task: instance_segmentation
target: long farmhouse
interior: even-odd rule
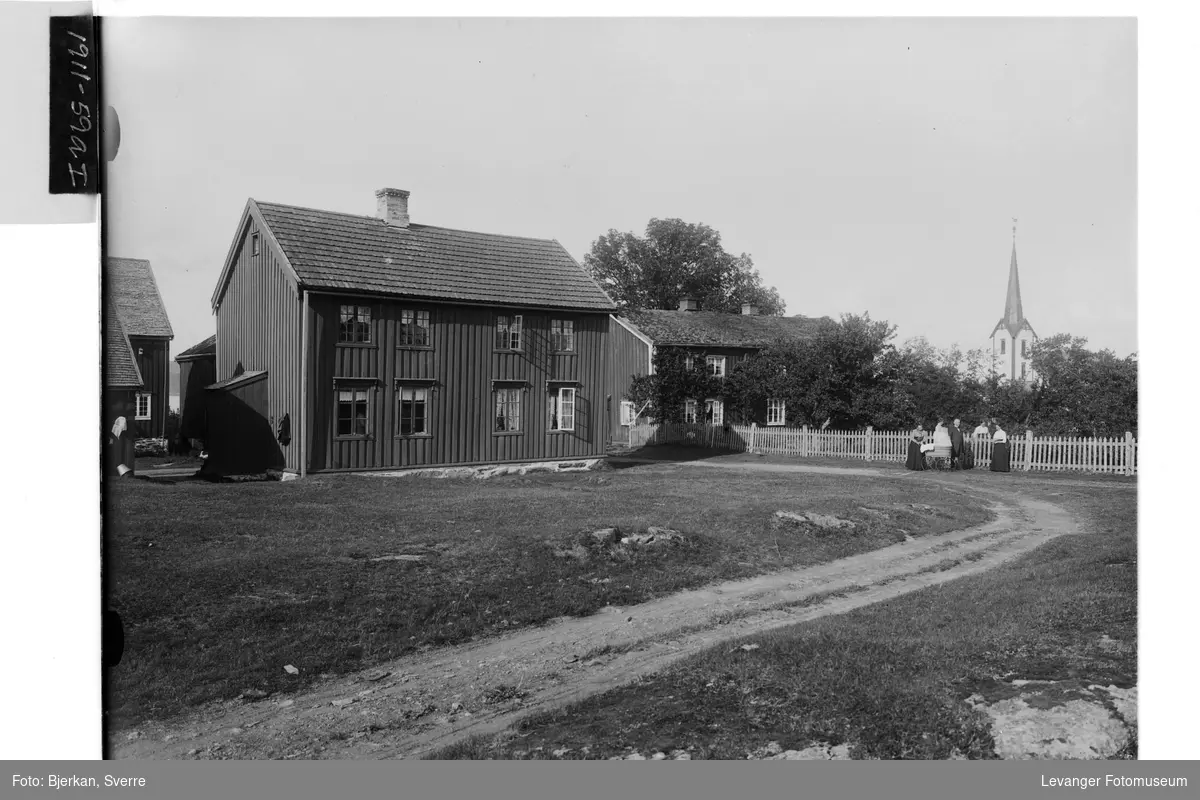
[[[686,297],[681,299],[677,310],[630,310],[614,316],[608,345],[609,371],[609,392],[617,401],[610,423],[615,441],[628,441],[629,426],[636,422],[640,412],[626,397],[635,376],[654,374],[654,354],[660,347],[682,350],[715,377],[724,377],[741,360],[775,343],[809,341],[822,322],[829,322],[828,318],[763,316],[750,304],[744,304],[740,315],[701,310],[696,299]],[[727,420],[721,398],[690,398],[682,410],[685,421],[720,424]],[[783,400],[767,398],[761,408],[754,408],[748,420],[769,425],[784,425],[788,416]]]
[[[211,301],[216,318],[216,382],[205,390],[209,458],[214,470],[233,473],[277,469],[287,472],[370,470],[580,459],[603,456],[609,436],[605,342],[614,303],[557,241],[478,233],[411,223],[406,190],[383,189],[376,192],[377,216],[361,216],[248,200]]]

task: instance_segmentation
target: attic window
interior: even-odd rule
[[[252,233],[250,238],[251,250],[251,256],[258,256],[260,252],[259,247],[259,233]]]

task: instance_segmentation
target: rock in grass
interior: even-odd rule
[[[779,510],[775,512],[775,516],[780,519],[800,524],[811,525],[824,530],[847,528],[852,529],[857,526],[853,521],[839,518],[831,515],[824,515],[813,512],[799,513]]]
[[[267,692],[260,690],[251,688],[243,691],[240,696],[241,699],[249,701],[260,700],[268,696]]]
[[[299,669],[294,666],[290,664],[284,666],[284,670],[287,674],[294,675],[299,675]]]

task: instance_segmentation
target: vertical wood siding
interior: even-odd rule
[[[144,382],[144,392],[151,393],[151,419],[135,422],[139,435],[149,437],[162,437],[165,429],[166,418],[169,411],[169,339],[130,336],[129,340]],[[130,415],[130,421],[134,423],[134,418]]]
[[[606,314],[580,314],[510,309],[524,317],[521,352],[494,351],[495,314],[503,310],[400,301],[310,294],[311,369],[310,401],[310,468],[336,470],[377,469],[579,458],[604,455],[608,436],[604,350],[609,320]],[[336,437],[336,379],[370,392],[368,436],[361,439]],[[405,378],[430,389],[427,411],[428,437],[399,437],[398,386]],[[493,380],[523,381],[521,432],[496,436],[493,432]],[[577,381],[575,431],[549,432],[548,396],[554,381]],[[370,345],[338,344],[339,310],[341,303],[369,304],[373,315]],[[400,346],[400,314],[403,309],[430,311],[430,348]],[[575,354],[552,353],[550,319],[572,319],[575,324]]]
[[[612,396],[608,411],[609,423],[613,437],[621,441],[628,441],[628,426],[620,425],[620,407],[635,375],[645,375],[649,374],[650,347],[618,322],[610,322],[607,351],[608,355],[608,389],[605,395]]]
[[[293,432],[291,443],[286,446],[278,445],[273,465],[297,472],[300,468],[298,439],[300,383],[300,294],[282,266],[282,257],[265,234],[260,236],[259,256],[251,256],[249,247],[250,235],[259,231],[259,221],[252,216],[243,231],[229,283],[217,309],[217,380],[231,378],[238,362],[247,370],[268,370],[267,423],[274,431],[284,414],[289,415]]]

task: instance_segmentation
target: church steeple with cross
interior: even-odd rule
[[[992,372],[1001,376],[1029,383],[1034,378],[1030,358],[1032,345],[1038,337],[1024,315],[1021,296],[1016,249],[1016,233],[1017,219],[1013,218],[1013,238],[1007,291],[1003,316],[993,330],[991,336]]]

